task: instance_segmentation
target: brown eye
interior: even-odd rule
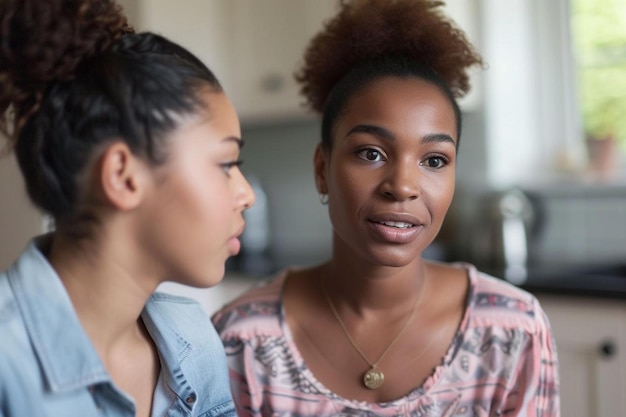
[[[427,167],[436,169],[443,168],[446,164],[447,166],[447,161],[442,157],[438,156],[434,156],[426,159],[425,163],[420,164],[427,166]]]
[[[369,148],[368,149],[364,149],[358,152],[358,156],[363,159],[367,161],[374,162],[378,162],[383,161],[385,160],[381,152],[375,149]]]

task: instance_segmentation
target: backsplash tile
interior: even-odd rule
[[[536,241],[537,246],[534,250],[534,263],[538,265],[564,264],[599,264],[626,261],[626,189],[604,188],[599,186],[592,190],[582,187],[564,192],[549,193],[542,189],[540,196],[544,212],[543,227]]]

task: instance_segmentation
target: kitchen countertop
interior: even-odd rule
[[[534,294],[550,294],[570,296],[577,296],[626,300],[626,265],[612,265],[603,267],[573,267],[529,268],[528,277],[524,282],[515,283],[517,286]],[[493,276],[502,277],[503,275],[496,272]]]
[[[619,300],[626,300],[626,265],[616,265],[598,268],[530,268],[527,281],[514,284],[536,295],[541,295],[545,294]],[[214,287],[206,289],[200,289],[188,287],[179,284],[169,283],[162,284],[159,290],[196,299],[209,316],[222,306],[240,294],[269,277],[257,277],[241,273],[229,271],[222,282]],[[505,275],[500,272],[483,268],[478,268],[496,277],[502,277]]]
[[[626,276],[616,276],[604,274],[592,275],[580,272],[571,272],[567,273],[562,270],[543,270],[531,270],[528,279],[524,282],[516,285],[526,290],[535,295],[541,295],[545,294],[619,300],[626,300]],[[169,283],[162,284],[158,290],[192,298],[199,302],[209,316],[225,304],[248,289],[267,278],[257,277],[229,272],[221,283],[212,288],[202,289],[187,287],[179,284]],[[502,276],[502,274],[492,273],[495,277]]]
[[[544,277],[540,279],[532,280],[520,285],[520,287],[534,294],[547,294],[570,295],[577,296],[626,300],[626,277],[615,277],[599,276],[592,279],[584,277],[568,276],[558,276],[556,277]]]
[[[199,302],[206,314],[210,316],[220,308],[233,299],[261,281],[261,279],[242,274],[232,273],[227,273],[223,280],[218,284],[210,288],[195,288],[171,282],[162,283],[157,290],[160,291],[193,299]]]
[[[626,264],[616,264],[600,267],[553,267],[529,268],[528,277],[524,282],[513,284],[534,294],[548,294],[568,296],[576,296],[622,300],[626,300]],[[220,286],[228,291],[227,299],[240,292],[271,277],[257,277],[235,272],[228,272],[223,282]],[[477,268],[499,278],[505,275],[501,272]]]

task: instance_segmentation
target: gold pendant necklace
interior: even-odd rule
[[[326,289],[326,286],[322,285],[325,298],[335,318],[339,324],[342,330],[349,342],[370,367],[371,368],[364,373],[362,380],[363,383],[366,388],[373,390],[377,389],[383,385],[385,376],[384,373],[377,368],[378,365],[396,343],[407,328],[414,316],[422,294],[423,294],[423,288],[421,289],[411,312],[405,323],[400,331],[386,348],[380,356],[377,361],[372,363],[358,346],[352,337],[337,311]]]

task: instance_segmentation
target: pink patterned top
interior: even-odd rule
[[[213,321],[224,342],[229,364],[231,387],[239,416],[297,416],[301,417],[368,416],[460,417],[497,416],[559,417],[558,377],[556,351],[547,318],[534,296],[508,283],[479,272],[471,265],[463,264],[468,271],[470,286],[465,313],[456,335],[442,362],[424,383],[402,398],[387,403],[368,403],[345,399],[333,393],[318,381],[305,364],[293,340],[285,320],[281,294],[286,271],[268,283],[256,287],[229,304],[213,316]]]

